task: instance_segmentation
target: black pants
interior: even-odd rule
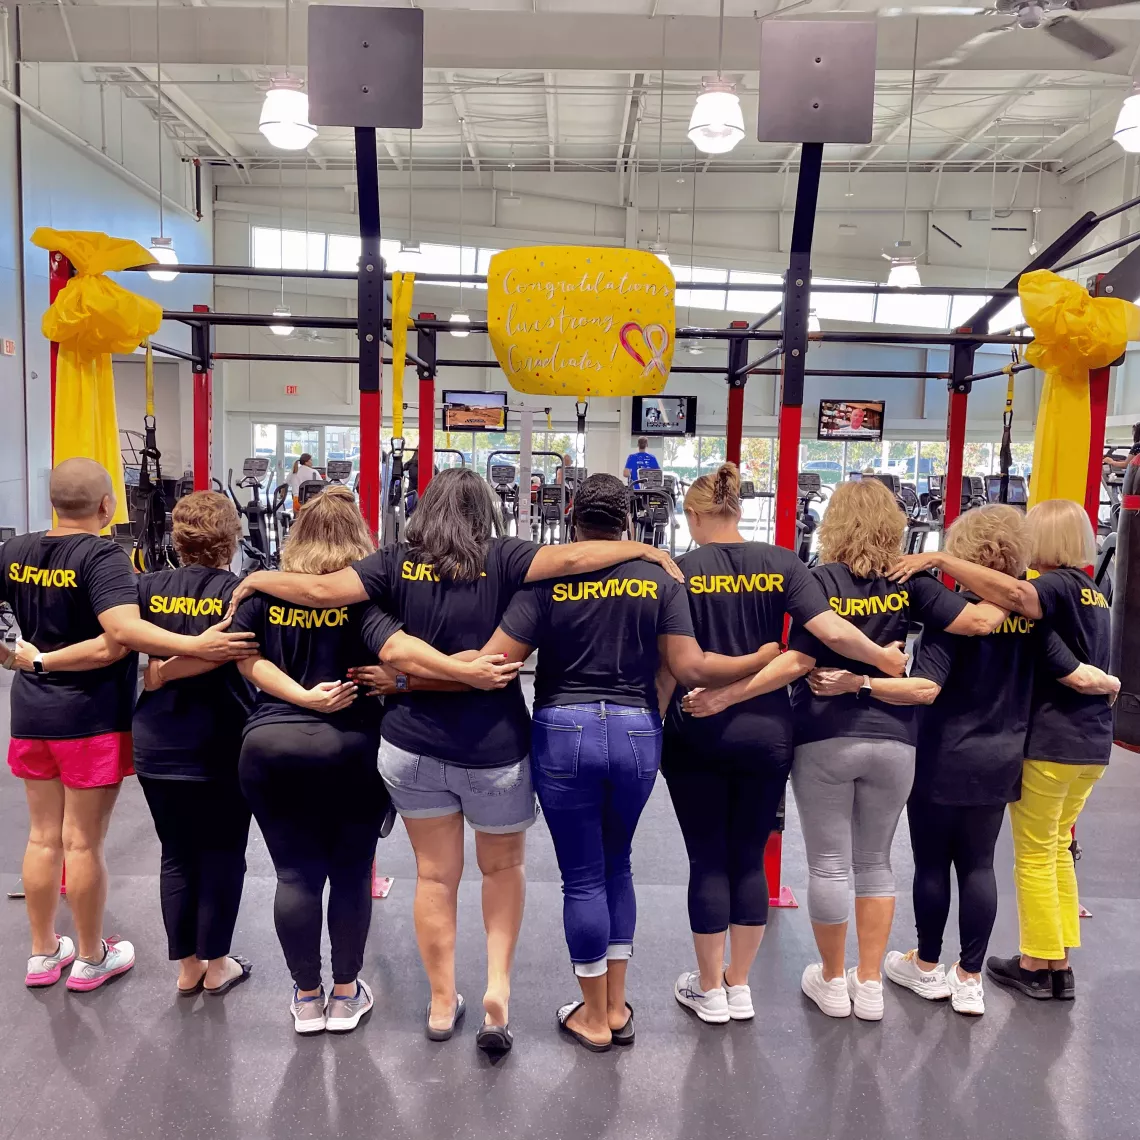
[[[951,898],[950,870],[952,865],[957,875],[959,894],[960,966],[964,972],[980,973],[997,914],[997,888],[994,870],[994,853],[1006,807],[946,806],[911,797],[907,810],[914,860],[913,900],[918,938],[918,957],[927,962],[939,962]]]
[[[776,822],[780,801],[786,785],[789,765],[758,749],[731,749],[721,752],[699,751],[680,738],[666,739],[662,767],[689,856],[688,907],[691,931],[702,934],[721,933],[731,925],[766,925],[768,916],[769,892],[764,869],[764,849]]]
[[[325,883],[330,885],[327,914],[334,984],[351,984],[361,970],[371,917],[371,866],[388,797],[377,769],[378,735],[341,729],[328,724],[303,722],[258,725],[246,732],[239,764],[240,783],[263,834],[278,877],[273,918],[289,970],[298,988],[310,991],[321,986],[321,938],[324,919],[322,902]]]
[[[162,779],[138,776],[161,844],[160,898],[170,960],[179,960],[193,956],[209,961],[229,954],[243,888],[246,866],[245,855],[251,814],[235,776],[199,781]]]

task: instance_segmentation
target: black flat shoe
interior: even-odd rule
[[[450,1026],[445,1029],[434,1029],[430,1023],[431,1011],[431,1005],[430,1000],[425,1015],[425,1033],[428,1039],[435,1042],[443,1042],[451,1039],[464,1016],[466,1010],[465,1001],[462,995],[458,993],[456,1006]]]
[[[195,986],[191,988],[187,988],[177,987],[177,992],[180,997],[192,997],[202,992],[204,988],[205,969]]]
[[[628,1002],[625,1007],[629,1010],[629,1016],[626,1022],[620,1029],[612,1031],[612,1039],[614,1044],[621,1046],[628,1046],[634,1044],[635,1039],[634,1020],[633,1008]]]
[[[1076,993],[1074,972],[1070,966],[1064,969],[1051,971],[1052,979],[1052,997],[1057,1000],[1070,1001],[1075,1000]]]
[[[997,984],[1017,990],[1026,996],[1038,1000],[1050,1000],[1054,997],[1052,974],[1051,970],[1045,969],[1031,971],[1023,969],[1020,964],[1020,954],[1007,959],[992,957],[987,961],[986,968],[987,975]]]
[[[598,1044],[568,1025],[569,1018],[586,1003],[578,1001],[567,1004],[557,1011],[557,1019],[560,1030],[568,1035],[589,1051],[597,1053],[603,1053],[611,1050],[612,1043]]]
[[[228,992],[238,985],[247,980],[252,972],[253,966],[249,960],[240,955],[232,954],[228,956],[241,967],[241,973],[229,979],[220,986],[216,987],[202,987],[205,993],[211,996],[221,996]]]
[[[513,1046],[513,1036],[508,1025],[489,1025],[485,1023],[479,1030],[476,1037],[476,1044],[478,1048],[489,1054],[502,1054],[510,1051]]]

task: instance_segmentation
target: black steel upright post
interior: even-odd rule
[[[381,256],[381,227],[377,159],[376,129],[357,127],[355,133],[358,208],[361,243],[361,254],[358,270],[358,298],[357,323],[359,342],[359,361],[358,380],[360,396],[361,462],[359,490],[361,510],[373,533],[379,535],[381,482],[380,441],[382,414],[382,357],[384,310],[384,268]]]

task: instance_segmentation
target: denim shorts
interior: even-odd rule
[[[382,739],[379,755],[379,769],[397,811],[405,818],[426,819],[461,813],[476,831],[499,834],[521,832],[530,827],[537,818],[536,801],[532,783],[529,757],[502,766],[490,768],[471,768],[447,763],[434,757],[406,751]]]

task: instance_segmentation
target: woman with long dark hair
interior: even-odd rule
[[[530,724],[520,685],[516,681],[496,693],[473,693],[411,672],[373,669],[355,671],[354,677],[387,693],[379,767],[416,852],[417,866],[415,917],[418,944],[432,990],[424,1030],[432,1041],[451,1038],[466,1009],[455,982],[456,896],[464,862],[464,818],[475,831],[476,853],[483,880],[482,898],[488,960],[483,1023],[476,1041],[489,1052],[511,1048],[509,1013],[510,975],[525,900],[524,833],[536,818],[529,760]],[[472,470],[459,468],[434,476],[408,525],[405,542],[389,546],[342,571],[319,577],[257,573],[247,578],[248,586],[303,605],[344,605],[371,599],[402,622],[406,631],[448,654],[468,656],[490,638],[511,599],[525,584],[559,575],[588,572],[634,558],[659,563],[680,574],[667,554],[639,543],[592,542],[543,547],[506,535],[493,490]]]
[[[1055,670],[1040,670],[1034,684],[1019,798],[1010,807],[1021,954],[987,960],[987,975],[995,982],[1038,1000],[1073,1000],[1076,988],[1069,952],[1080,945],[1079,906],[1074,862],[1070,850],[1070,832],[1109,760],[1113,744],[1112,683],[1090,690],[1064,683]],[[948,550],[903,558],[891,578],[906,582],[915,571],[938,567],[977,595],[1032,621],[1046,618],[1079,663],[1094,666],[1103,676],[1109,665],[1111,618],[1109,605],[1083,569],[1095,560],[1095,541],[1090,521],[1079,503],[1068,500],[1047,500],[1028,511],[1029,563],[1039,576],[1024,581],[993,568],[965,561]]]
[[[266,591],[240,604],[233,626],[256,633],[261,654],[241,662],[239,669],[261,692],[245,730],[239,766],[240,783],[265,838],[278,875],[274,922],[295,985],[291,1007],[297,1033],[352,1030],[372,1006],[372,991],[359,977],[371,913],[370,870],[388,798],[376,769],[380,711],[371,701],[355,704],[356,686],[348,677],[352,669],[380,659],[439,678],[494,688],[515,674],[484,659],[468,662],[446,657],[401,631],[399,622],[365,600],[352,604],[282,605]],[[350,490],[333,486],[302,507],[282,553],[283,576],[333,575],[372,552],[372,540]],[[327,921],[332,950],[333,988],[326,1001],[321,972],[322,895],[329,886]]]
[[[764,869],[764,849],[775,824],[792,760],[792,715],[783,674],[769,670],[773,690],[704,720],[684,714],[680,696],[672,701],[666,724],[662,768],[686,844],[690,866],[688,909],[698,968],[681,973],[674,987],[675,998],[707,1023],[750,1019],[754,1014],[748,977],[767,924],[769,891]],[[903,672],[907,659],[899,647],[877,645],[832,610],[818,581],[794,552],[765,543],[748,542],[740,535],[740,477],[734,464],[729,463],[693,482],[684,499],[685,516],[698,549],[681,558],[695,634],[704,650],[737,657],[764,645],[777,657],[787,615],[826,644],[891,676]],[[731,932],[731,956],[725,953]]]

